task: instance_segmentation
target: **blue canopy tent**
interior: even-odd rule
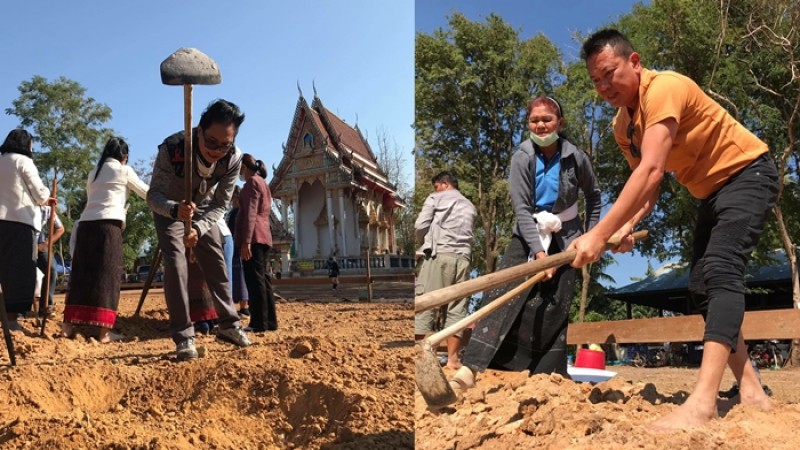
[[[606,296],[612,299],[623,301],[628,304],[628,314],[630,319],[630,306],[635,304],[653,307],[663,311],[671,311],[676,313],[689,314],[697,313],[689,297],[688,287],[689,275],[688,265],[674,264],[660,269],[656,274],[645,279],[607,292]],[[748,266],[746,274],[746,311],[789,308],[793,308],[792,293],[791,269],[786,257],[785,252],[781,250],[770,254],[770,262],[758,265],[751,262]]]

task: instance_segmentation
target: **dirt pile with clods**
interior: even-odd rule
[[[800,377],[800,370],[762,371],[762,380],[773,392],[774,410],[766,412],[742,406],[735,400],[719,399],[720,418],[701,428],[669,433],[659,433],[651,430],[648,425],[686,400],[697,378],[697,368],[665,368],[640,369],[624,366],[607,368],[619,374],[602,383],[580,383],[555,375],[538,375],[529,377],[527,372],[513,373],[488,370],[479,376],[476,388],[467,391],[454,405],[435,411],[428,408],[418,391],[415,396],[416,446],[417,450],[512,449],[630,449],[660,450],[673,449],[797,449],[793,433],[800,425],[800,393],[797,388]],[[730,387],[733,379],[729,372],[723,380],[723,389]]]
[[[41,338],[32,318],[21,321],[25,331],[13,333],[18,366],[11,368],[4,345],[0,351],[0,449],[293,449],[384,449],[413,448],[413,353],[411,287],[408,298],[379,298],[374,302],[343,302],[340,298],[305,288],[305,300],[290,298],[277,304],[279,331],[250,335],[253,345],[242,349],[216,340],[214,336],[198,337],[197,344],[206,354],[198,360],[178,363],[168,331],[168,318],[162,290],[149,293],[140,317],[133,317],[140,291],[123,291],[116,331],[126,339],[100,345],[89,330],[80,330],[75,340],[56,338],[60,316],[48,321],[46,336]],[[63,311],[63,296],[57,296],[57,312]]]

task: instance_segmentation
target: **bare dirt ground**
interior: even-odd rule
[[[139,318],[132,317],[141,291],[123,291],[116,331],[128,337],[123,341],[99,345],[88,330],[74,340],[55,338],[63,309],[63,295],[56,295],[56,319],[48,320],[46,337],[40,337],[31,318],[21,321],[26,331],[13,333],[18,366],[11,368],[4,344],[0,346],[0,449],[107,449],[112,450],[193,449],[398,449],[414,447],[413,392],[414,388],[411,283],[390,283],[382,288],[377,285],[372,303],[342,300],[358,299],[358,289],[343,285],[335,293],[327,285],[279,288],[278,293],[288,300],[277,304],[279,331],[251,336],[254,345],[241,349],[216,341],[213,336],[198,338],[198,345],[206,348],[206,356],[194,361],[177,363],[168,330],[168,319],[162,289],[150,291]]]
[[[647,425],[685,401],[697,378],[698,368],[636,368],[628,366],[610,366],[606,368],[619,374],[603,384],[577,383],[557,375],[528,377],[527,373],[511,373],[488,370],[477,379],[477,388],[469,390],[455,405],[436,412],[429,410],[418,391],[415,395],[416,450],[511,449],[638,449],[655,450],[678,449],[770,449],[798,449],[795,433],[800,424],[800,369],[761,370],[763,383],[772,388],[775,407],[771,412],[754,411],[729,400],[719,401],[721,418],[702,428],[666,434],[649,431]],[[733,378],[729,370],[722,381],[723,391],[732,386]]]

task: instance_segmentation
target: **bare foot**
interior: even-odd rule
[[[63,322],[61,325],[61,332],[59,333],[59,337],[66,338],[72,338],[74,335],[74,328],[72,324],[67,322]]]
[[[757,408],[763,411],[769,411],[773,409],[773,404],[771,399],[766,394],[762,388],[760,387],[758,389],[748,390],[740,389],[739,396],[740,404],[743,405]]]
[[[459,362],[461,361],[454,361],[448,358],[448,363],[447,361],[446,367],[449,369],[457,370],[464,366]]]
[[[98,341],[104,344],[109,343],[113,341],[120,341],[124,339],[124,335],[116,333],[104,328],[101,328]]]
[[[475,375],[469,367],[465,366],[461,366],[455,374],[451,378],[449,382],[451,387],[455,391],[465,391],[468,389],[475,387]]]
[[[685,403],[681,405],[668,414],[662,417],[651,424],[653,430],[660,432],[665,432],[679,430],[684,430],[705,425],[712,420],[718,418],[716,401],[709,403],[696,400],[691,395]]]

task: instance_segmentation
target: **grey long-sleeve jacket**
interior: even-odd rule
[[[415,223],[416,238],[418,242],[423,242],[423,250],[430,249],[432,257],[439,253],[455,253],[470,256],[473,239],[473,227],[477,213],[473,204],[456,189],[451,189],[432,193],[427,197]]]
[[[564,138],[559,138],[558,143],[560,150],[560,170],[558,196],[551,213],[556,214],[568,208],[578,200],[578,190],[583,191],[586,204],[584,225],[580,222],[579,217],[563,223],[561,231],[552,235],[561,250],[565,249],[571,241],[599,222],[601,206],[601,193],[589,159],[586,154]],[[516,218],[514,233],[523,238],[534,253],[544,250],[538,237],[537,226],[533,218],[535,211],[534,193],[535,189],[535,169],[536,161],[533,142],[529,139],[520,144],[512,156],[509,178],[509,191]]]
[[[231,199],[236,181],[240,171],[242,152],[235,146],[228,154],[217,162],[213,172],[205,181],[206,193],[200,193],[200,187],[203,180],[196,168],[198,160],[195,155],[194,170],[192,177],[192,200],[198,208],[193,217],[192,225],[201,237],[221,219]],[[150,188],[147,195],[148,207],[157,214],[171,218],[170,211],[173,205],[184,201],[184,139],[183,132],[178,132],[165,139],[160,145],[151,180]],[[197,128],[193,128],[193,149],[196,155],[198,150]]]

